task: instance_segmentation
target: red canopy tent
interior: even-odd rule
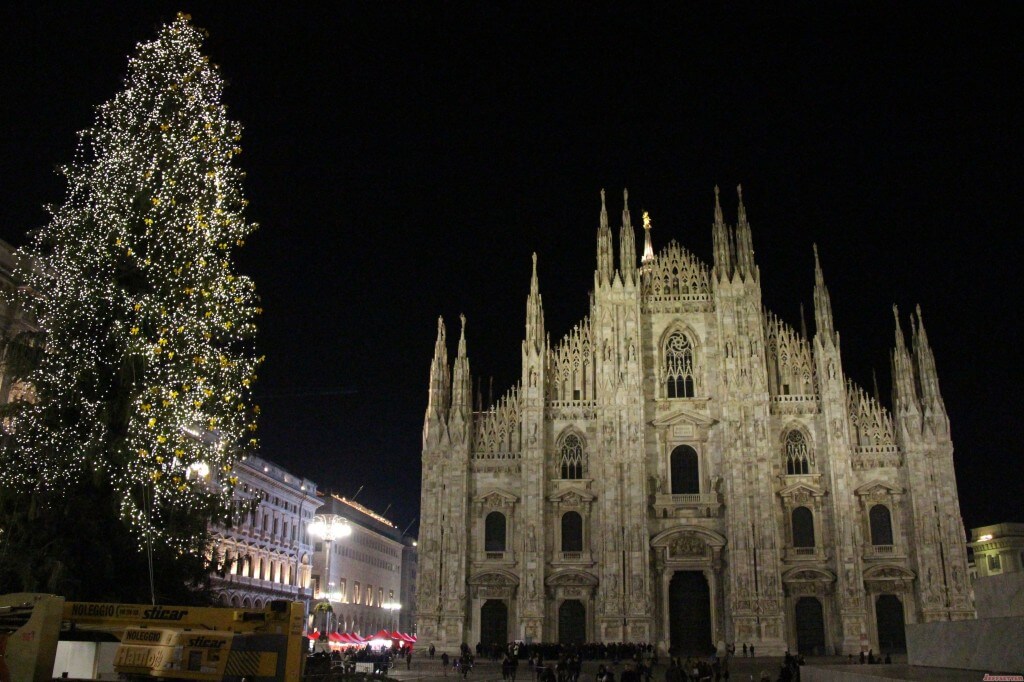
[[[342,642],[344,641],[341,635],[337,632],[333,632],[328,635],[329,640],[332,642]]]
[[[385,639],[389,640],[393,638],[391,633],[385,629],[382,629],[367,639]]]

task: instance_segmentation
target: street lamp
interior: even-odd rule
[[[347,519],[335,514],[317,514],[308,524],[307,529],[310,535],[324,541],[325,557],[325,580],[327,584],[327,589],[322,591],[330,602],[331,593],[330,589],[331,583],[330,561],[331,557],[331,542],[337,539],[351,536],[352,529]]]
[[[382,607],[390,612],[389,622],[390,622],[392,631],[397,630],[397,613],[402,607],[399,602],[393,602],[389,601],[382,604]]]
[[[316,611],[323,611],[323,622],[319,624],[322,639],[326,637],[329,629],[333,629],[333,610],[330,605],[331,599],[338,596],[331,592],[331,574],[330,570],[331,550],[331,542],[337,539],[351,536],[352,529],[347,519],[338,515],[329,513],[315,515],[307,526],[308,533],[315,538],[321,539],[324,543],[325,556],[324,579],[327,588],[320,591],[325,603],[317,607]]]

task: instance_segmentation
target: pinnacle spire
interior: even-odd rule
[[[724,221],[719,198],[720,191],[717,184],[714,188],[715,199],[713,231],[714,268],[718,277],[728,279],[732,277],[734,258],[733,237],[729,228]]]
[[[450,377],[448,369],[446,337],[446,333],[443,317],[439,317],[434,353],[431,364],[427,406],[424,423],[424,446],[429,442],[436,443],[442,433],[450,402]]]
[[[891,352],[893,408],[894,413],[901,421],[903,429],[910,438],[916,436],[920,430],[920,406],[916,392],[914,372],[910,356],[906,347],[904,334],[900,323],[898,307],[894,304],[893,311],[895,322],[895,349]]]
[[[921,400],[926,417],[930,418],[933,428],[937,427],[941,430],[948,431],[948,420],[940,390],[934,356],[929,344],[922,317],[920,305],[915,308],[916,317],[915,332],[913,340],[914,346],[914,351],[921,391]]]
[[[467,353],[465,332],[466,328],[466,318],[464,314],[460,314],[461,328],[457,354],[453,368],[452,393],[451,399],[450,422],[449,426],[453,433],[459,428],[463,428],[468,422],[472,409],[472,383]]]
[[[635,234],[631,224],[631,220],[628,208],[628,190],[624,190],[624,207],[622,224],[620,230],[620,255],[619,266],[624,284],[635,280],[637,266],[635,240]]]
[[[829,293],[824,281],[816,244],[813,247],[815,266],[814,305],[816,333],[822,335],[835,343],[835,334],[834,323]]]
[[[460,314],[461,327],[460,336],[458,347],[458,357],[466,357],[466,339],[465,335],[466,323],[466,318],[464,314]]]
[[[532,255],[532,272],[529,295],[527,301],[526,336],[523,349],[532,348],[534,352],[540,353],[544,346],[544,319],[542,303],[542,298],[539,292],[539,282],[537,274],[537,255],[535,251]]]
[[[601,188],[601,206],[598,232],[597,237],[597,264],[595,276],[597,283],[611,283],[614,271],[613,238],[609,223],[605,200],[605,190]]]
[[[737,191],[739,199],[738,208],[738,220],[735,233],[736,251],[736,267],[742,277],[756,278],[756,268],[754,260],[754,251],[752,243],[751,229],[747,219],[746,211],[742,198],[742,185],[737,185]]]
[[[643,215],[645,238],[643,255],[641,261],[642,266],[647,266],[654,260],[654,256],[651,233],[651,229],[652,225],[649,213],[645,211]]]

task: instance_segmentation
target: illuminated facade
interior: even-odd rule
[[[239,479],[235,487],[236,523],[231,527],[211,526],[212,545],[220,570],[212,575],[212,587],[217,603],[227,606],[262,607],[271,600],[308,601],[312,598],[311,579],[313,548],[305,528],[322,502],[318,497],[315,482],[290,473],[272,462],[250,454],[237,461],[232,473]]]
[[[682,653],[701,653],[728,643],[755,645],[757,653],[896,651],[904,647],[904,623],[973,618],[964,534],[958,503],[949,426],[921,313],[910,317],[911,341],[908,345],[897,313],[892,361],[893,412],[844,374],[839,338],[817,253],[814,264],[814,335],[795,329],[764,308],[750,225],[740,196],[735,226],[725,224],[716,188],[712,229],[714,260],[710,267],[674,241],[655,253],[646,214],[640,262],[626,196],[617,250],[602,196],[590,313],[557,343],[549,342],[534,257],[522,351],[522,379],[492,406],[473,405],[465,323],[451,371],[443,321],[439,320],[423,434],[418,619],[420,639],[448,649],[479,641],[645,641]]]
[[[0,287],[2,291],[0,298],[0,370],[0,405],[23,398],[31,398],[31,387],[25,382],[15,380],[8,369],[9,355],[11,351],[10,341],[23,332],[37,331],[35,323],[25,312],[21,303],[21,297],[16,295],[20,283],[15,280],[16,256],[14,247],[0,239]]]
[[[316,599],[329,598],[335,615],[337,629],[341,632],[354,632],[364,636],[372,635],[381,629],[400,630],[401,611],[409,608],[409,604],[401,602],[404,591],[415,589],[413,584],[403,583],[403,579],[415,580],[415,545],[412,539],[403,535],[401,530],[387,518],[354,501],[335,495],[326,495],[317,514],[333,515],[347,519],[352,533],[329,542],[315,540],[312,584]],[[408,577],[403,570],[405,565],[410,566]],[[327,561],[327,549],[331,557]]]

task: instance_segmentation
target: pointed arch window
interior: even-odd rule
[[[785,462],[787,475],[793,475],[806,474],[810,473],[810,450],[806,438],[803,433],[798,430],[793,430],[787,433],[785,440]]]
[[[584,455],[583,444],[581,438],[575,434],[568,434],[563,440],[561,450],[560,465],[561,479],[582,479],[584,476]]]
[[[664,374],[666,385],[666,397],[671,398],[678,398],[693,397],[695,393],[694,360],[694,350],[693,345],[689,338],[680,331],[675,331],[669,337],[666,342],[664,354]]]

